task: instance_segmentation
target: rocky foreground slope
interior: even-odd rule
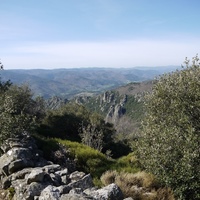
[[[115,184],[111,184],[105,187],[98,189],[93,184],[91,175],[83,172],[76,171],[75,162],[66,157],[64,150],[62,149],[55,153],[55,156],[59,157],[62,153],[62,158],[65,157],[64,162],[61,164],[54,163],[43,158],[42,153],[38,148],[33,138],[27,136],[20,138],[7,140],[1,147],[2,155],[0,158],[0,184],[1,188],[0,199],[27,200],[83,200],[87,199],[96,200],[123,200],[123,195],[119,187]]]

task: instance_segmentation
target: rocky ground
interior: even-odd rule
[[[97,200],[124,200],[123,195],[119,187],[114,183],[102,188],[96,188],[93,184],[91,174],[85,174],[84,172],[76,171],[75,164],[73,161],[66,157],[65,162],[58,164],[48,161],[44,159],[41,152],[36,145],[34,139],[28,136],[24,136],[23,138],[9,139],[1,146],[2,155],[0,158],[0,184],[1,188],[0,193],[0,199],[5,200],[9,199],[18,200],[84,200],[88,199]]]

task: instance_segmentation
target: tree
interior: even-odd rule
[[[81,139],[79,135],[79,131],[81,124],[85,124],[84,125],[88,123],[89,116],[89,112],[82,106],[77,104],[69,103],[65,105],[60,107],[59,109],[51,110],[47,112],[46,111],[46,115],[42,121],[42,122],[38,128],[38,133],[44,136],[49,137],[56,137],[58,138],[81,142]]]
[[[0,93],[2,93],[9,89],[9,87],[13,84],[9,81],[11,80],[9,80],[5,82],[2,82],[1,80],[1,76],[0,79]]]
[[[191,67],[188,59],[185,60],[186,66],[182,70],[161,76],[157,81],[153,88],[151,93],[146,96],[146,115],[143,124],[143,134],[137,145],[138,149],[137,154],[142,165],[150,172],[154,174],[166,185],[171,187],[178,199],[200,199],[200,139],[199,141],[200,128],[200,65],[198,56],[195,56],[192,61]]]
[[[36,124],[37,120],[42,116],[41,101],[34,101],[32,97],[33,97],[33,95],[29,87],[24,85],[25,86],[20,86],[4,84],[1,83],[2,86],[4,86],[0,92],[0,128],[1,126],[0,133],[0,142],[2,142],[6,139],[10,137],[16,137],[20,136],[24,134],[31,133],[32,130]]]

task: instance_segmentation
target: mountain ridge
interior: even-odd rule
[[[82,93],[98,94],[105,91],[113,89],[131,82],[139,82],[153,79],[158,76],[164,73],[170,72],[175,70],[179,67],[167,67],[161,68],[157,67],[151,68],[147,68],[142,67],[141,69],[137,68],[71,68],[67,69],[63,68],[57,69],[28,69],[2,70],[0,76],[2,81],[10,80],[15,84],[28,84],[36,96],[42,96],[45,98],[49,98],[53,96],[58,96],[70,99],[79,94]]]

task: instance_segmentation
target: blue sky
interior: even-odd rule
[[[15,69],[48,68],[97,67],[122,67],[151,66],[182,65],[186,56],[191,58],[200,52],[200,11],[200,0],[93,0],[0,0],[0,58],[6,69]]]

